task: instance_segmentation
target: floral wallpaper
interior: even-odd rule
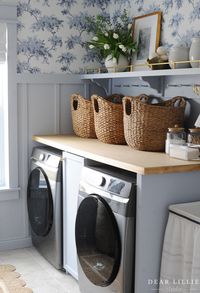
[[[200,0],[97,0],[20,0],[17,9],[18,21],[18,61],[17,72],[20,73],[78,73],[83,71],[87,67],[95,67],[102,60],[97,60],[92,51],[86,51],[84,47],[84,43],[89,37],[85,31],[86,27],[85,16],[89,15],[93,15],[101,13],[109,15],[115,20],[124,8],[128,10],[130,18],[159,10],[163,11],[163,16],[161,44],[169,46],[180,44],[186,46],[190,46],[192,36],[200,35],[199,25],[200,17]]]

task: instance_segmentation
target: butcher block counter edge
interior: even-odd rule
[[[200,161],[187,161],[176,159],[170,157],[164,153],[139,151],[133,149],[126,145],[115,145],[107,144],[103,143],[96,139],[81,138],[77,136],[73,135],[33,135],[33,140],[40,143],[65,151],[81,156],[85,158],[100,162],[106,164],[110,165],[142,175],[154,174],[175,173],[196,171],[200,171]]]

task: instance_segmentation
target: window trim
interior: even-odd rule
[[[17,5],[13,3],[0,3],[0,22],[5,23],[7,27],[7,44],[8,42],[7,52],[8,60],[7,58],[8,78],[8,159],[8,167],[9,171],[8,178],[8,186],[5,186],[5,188],[0,189],[0,196],[2,197],[5,192],[8,196],[8,191],[10,190],[12,194],[11,198],[13,198],[13,192],[16,193],[16,199],[19,195],[18,180],[18,136],[17,129],[18,131],[17,122],[18,122],[17,115],[17,86],[16,77],[17,55]]]

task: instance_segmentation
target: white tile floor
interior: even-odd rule
[[[80,293],[77,281],[69,275],[63,272],[57,270],[51,265],[32,247],[28,248],[22,249],[3,251],[0,251],[0,264],[5,264],[5,263],[14,265],[16,267],[16,271],[20,273],[22,278],[26,283],[28,287],[32,288],[34,293]]]

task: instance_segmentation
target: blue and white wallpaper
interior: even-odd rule
[[[98,61],[92,52],[87,52],[84,47],[84,43],[89,37],[85,31],[86,27],[84,19],[86,15],[93,15],[101,13],[111,15],[115,18],[122,10],[127,9],[131,18],[137,16],[149,13],[160,9],[163,13],[163,20],[162,27],[161,44],[170,46],[180,44],[190,46],[192,36],[200,35],[200,0],[122,0],[21,0],[18,3],[17,15],[18,13],[18,60],[17,73],[77,73],[81,72],[86,68],[95,67]]]

